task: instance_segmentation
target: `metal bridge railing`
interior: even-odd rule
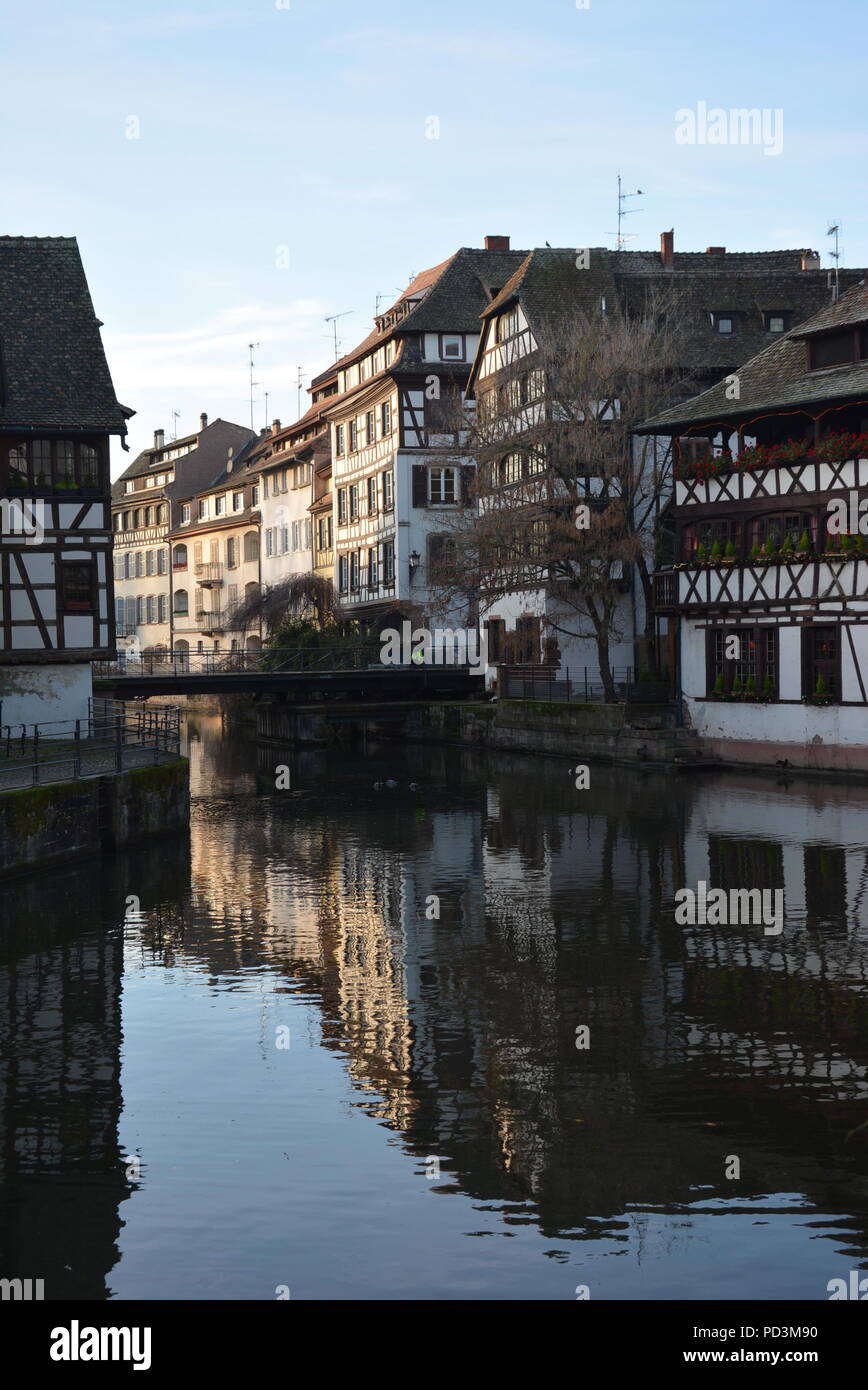
[[[0,790],[120,773],[131,768],[173,760],[180,755],[180,710],[172,707],[130,709],[120,702],[95,698],[89,702],[88,716],[84,719],[7,725],[0,725]]]
[[[378,640],[320,648],[263,649],[257,652],[241,651],[222,653],[186,653],[129,655],[124,653],[115,662],[98,662],[94,664],[94,679],[114,679],[128,677],[207,675],[215,674],[261,672],[265,673],[364,670],[383,667],[381,644]],[[429,664],[408,661],[407,669]],[[467,660],[455,662],[456,666],[467,666]]]

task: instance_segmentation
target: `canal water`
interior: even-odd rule
[[[868,1262],[868,789],[837,783],[707,773],[681,776],[592,766],[587,789],[566,762],[448,748],[355,744],[346,735],[324,752],[265,747],[205,716],[189,717],[193,809],[189,836],[5,885],[0,902],[0,1277],[44,1278],[46,1297],[177,1299],[539,1299],[828,1299],[827,1283]],[[784,891],[785,929],[775,937],[758,925],[678,925],[675,891],[700,883]]]

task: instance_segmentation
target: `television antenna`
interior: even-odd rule
[[[254,381],[254,349],[257,349],[261,345],[257,342],[248,344],[249,352],[249,380],[250,402],[250,426],[251,430],[255,430],[254,421],[254,387],[260,383]]]
[[[296,381],[297,393],[297,419],[301,419],[301,397],[304,384],[304,377],[303,368],[300,364],[297,368],[297,377]]]
[[[337,330],[337,320],[353,313],[355,311],[344,311],[340,313],[330,316],[326,316],[325,321],[333,325],[333,332],[335,356],[337,362],[339,355],[339,348]]]
[[[628,236],[622,235],[622,224],[623,218],[640,210],[639,208],[627,209],[625,203],[627,199],[644,196],[644,190],[638,189],[631,193],[622,193],[622,179],[619,171],[617,176],[618,194],[618,211],[617,224],[618,228],[617,235],[616,249],[620,251],[623,247],[627,240],[635,239],[635,234]]]
[[[835,222],[830,225],[827,230],[827,236],[834,236],[835,249],[829,253],[835,262],[833,278],[833,300],[837,300],[840,294],[839,267],[839,261],[841,253],[839,243],[839,236],[842,229],[840,222]]]
[[[173,410],[171,413],[173,421],[173,441],[176,441],[178,437],[177,426],[181,411]]]

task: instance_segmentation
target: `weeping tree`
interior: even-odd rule
[[[606,699],[617,699],[609,646],[631,616],[624,600],[633,566],[644,596],[646,662],[655,664],[652,583],[659,522],[671,488],[671,458],[653,437],[634,436],[633,429],[665,404],[675,389],[685,390],[685,317],[675,296],[649,291],[633,306],[613,305],[605,312],[578,306],[564,287],[550,298],[558,309],[533,324],[535,348],[479,384],[477,411],[467,415],[464,452],[476,460],[475,505],[456,516],[437,548],[436,574],[431,576],[447,604],[471,592],[488,613],[502,598],[522,596],[539,606],[550,644],[556,645],[558,633],[594,640]]]
[[[323,638],[332,638],[342,633],[339,607],[332,580],[313,573],[294,575],[246,596],[235,608],[231,618],[232,627],[239,630],[261,625],[266,631],[266,645],[270,647],[314,645]]]

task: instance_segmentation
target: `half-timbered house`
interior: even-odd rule
[[[116,399],[76,239],[70,238],[0,237],[0,502],[3,516],[0,538],[0,724],[13,724],[86,718],[92,688],[91,662],[114,656],[115,638],[111,551],[109,448],[111,435],[125,436],[131,412]]]
[[[868,769],[868,284],[853,288],[709,390],[645,422],[643,430],[675,438],[677,458],[673,509],[676,548],[670,564],[656,573],[656,612],[672,652],[672,664],[690,721],[710,749],[735,760]]]
[[[463,248],[441,264],[419,274],[389,310],[378,316],[369,336],[313,384],[314,388],[336,371],[338,391],[326,412],[331,430],[334,571],[339,600],[345,612],[365,630],[395,610],[412,611],[422,619],[430,618],[439,535],[449,528],[451,513],[472,501],[466,473],[461,470],[457,411],[479,338],[481,310],[501,289],[525,255],[509,250],[509,237],[487,237],[484,249]],[[322,504],[316,510],[318,555],[331,549]]]
[[[671,231],[661,235],[659,253],[588,248],[584,250],[547,248],[530,251],[498,296],[484,308],[479,343],[467,390],[468,399],[476,400],[486,459],[504,498],[521,496],[565,467],[575,472],[576,488],[591,504],[600,491],[600,479],[583,476],[579,460],[545,456],[556,431],[545,424],[558,419],[563,404],[552,397],[549,379],[552,365],[539,344],[558,340],[584,317],[605,317],[620,309],[636,315],[653,296],[682,322],[678,337],[683,358],[674,376],[693,382],[683,396],[730,373],[753,352],[779,341],[785,334],[831,301],[830,273],[821,269],[818,255],[809,250],[733,253],[718,245],[703,252],[678,252]],[[546,661],[580,678],[583,670],[597,680],[598,649],[591,625],[539,585],[517,586],[491,602],[480,596],[481,617],[487,628],[490,661],[529,665]],[[616,563],[618,584],[622,591],[608,649],[614,670],[639,669],[652,659],[642,639],[649,605],[636,566]],[[660,452],[661,480],[647,502],[648,520],[643,526],[651,570],[657,517],[667,503],[669,486],[664,442]],[[865,271],[841,270],[841,285],[856,285]],[[601,403],[607,410],[618,410],[616,399]]]

